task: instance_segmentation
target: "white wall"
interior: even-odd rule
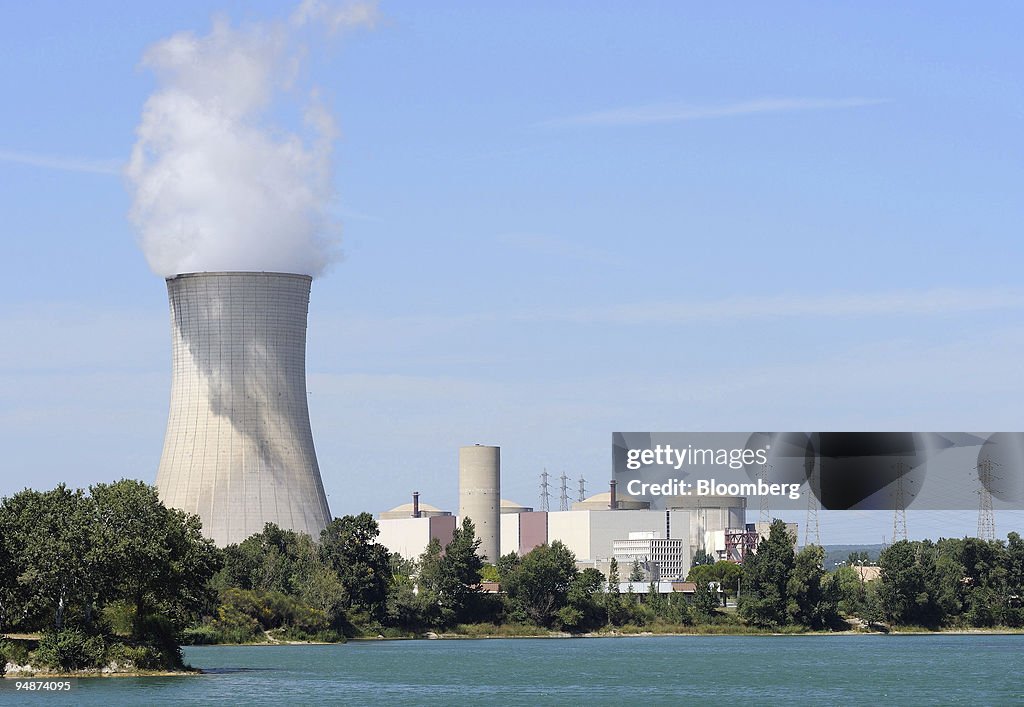
[[[515,513],[505,513],[500,515],[500,555],[505,555],[509,553],[514,553],[518,554],[520,546],[519,522],[520,518],[519,514]]]
[[[548,543],[558,540],[567,546],[575,555],[578,560],[591,559],[590,528],[589,514],[593,512],[581,510],[582,511],[557,511],[548,513]]]
[[[425,517],[417,518],[385,519],[378,520],[380,534],[377,539],[378,543],[388,548],[390,552],[396,552],[408,559],[416,559],[425,551],[430,539],[430,518]]]

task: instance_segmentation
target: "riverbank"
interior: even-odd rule
[[[175,651],[160,656],[151,645],[142,646],[116,642],[107,644],[102,653],[90,657],[82,652],[79,645],[62,643],[48,649],[43,657],[40,642],[45,638],[45,634],[23,633],[0,634],[0,678],[17,680],[68,679],[99,677],[138,677],[183,676],[200,674],[200,670],[182,664],[180,654]]]
[[[834,631],[808,630],[794,627],[790,630],[772,630],[730,625],[712,625],[692,627],[688,630],[682,630],[678,627],[660,627],[655,630],[642,629],[632,630],[622,628],[579,633],[539,629],[535,627],[513,626],[473,625],[469,630],[459,631],[426,632],[422,634],[399,636],[370,636],[348,637],[348,642],[359,643],[393,641],[437,640],[556,639],[604,638],[710,636],[738,636],[742,637],[779,636],[847,636],[928,635],[1024,635],[1024,628],[1000,627],[988,629],[974,628],[968,629],[950,628],[933,630],[921,627],[897,627],[886,630],[870,630],[854,628]],[[299,646],[318,645],[341,645],[321,642],[280,641],[271,643],[208,644],[210,645],[264,647],[287,645]]]
[[[5,675],[0,676],[0,679],[19,680],[98,678],[118,678],[188,676],[201,675],[203,671],[196,668],[188,668],[170,671],[154,670],[137,670],[133,669],[117,670],[106,667],[98,670],[90,669],[68,672],[55,672],[48,670],[36,670],[30,665],[14,666],[15,669],[8,669]]]

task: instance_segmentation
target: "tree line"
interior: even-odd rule
[[[917,626],[930,629],[966,627],[1024,627],[1024,542],[1018,533],[1010,532],[1006,541],[971,538],[896,542],[879,555],[880,579],[864,582],[857,568],[845,565],[828,574],[823,568],[824,550],[818,546],[808,546],[797,552],[781,521],[773,524],[768,538],[759,543],[757,551],[743,566],[739,613],[752,625],[766,627],[792,625],[818,629],[842,627],[846,617],[856,617],[869,626]],[[863,564],[865,556],[850,557],[850,565]]]
[[[403,559],[376,542],[380,528],[368,512],[334,519],[317,538],[271,525],[241,543],[220,550],[202,536],[199,518],[163,506],[152,486],[128,480],[79,490],[23,491],[0,502],[0,634],[15,631],[41,633],[33,654],[9,643],[0,643],[0,653],[22,652],[14,658],[69,669],[115,660],[142,668],[180,667],[180,644],[302,640],[339,641],[355,636],[413,636],[430,631],[493,632],[540,629],[575,632],[622,628],[626,630],[689,626],[765,630],[842,629],[856,616],[867,626],[1024,626],[1024,543],[1016,532],[1005,542],[962,539],[895,543],[880,555],[881,579],[864,583],[852,566],[825,572],[823,548],[811,545],[798,551],[780,520],[741,567],[698,553],[688,578],[697,585],[693,595],[619,592],[620,569],[614,559],[607,576],[592,568],[578,570],[573,553],[558,540],[523,555],[509,554],[488,565],[478,555],[479,542],[471,519],[465,518],[444,547],[435,539],[416,560]],[[721,606],[725,595],[738,599],[735,613]],[[484,593],[483,581],[499,582],[500,593]],[[640,580],[639,565],[633,565],[628,578]]]

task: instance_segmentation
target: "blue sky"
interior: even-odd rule
[[[339,127],[333,178],[343,257],[313,283],[308,344],[309,407],[324,481],[334,514],[390,508],[418,489],[429,504],[455,507],[457,446],[479,442],[503,446],[503,496],[536,505],[540,470],[585,477],[594,491],[609,478],[611,432],[618,430],[1019,430],[1024,390],[1022,129],[1020,4],[888,3],[710,6],[694,3],[383,3],[375,26],[314,43],[297,83],[316,87]],[[235,24],[285,17],[290,8],[270,2],[90,3],[7,3],[0,31],[0,207],[5,276],[0,282],[0,447],[4,449],[0,494],[65,482],[79,486],[126,477],[154,480],[167,411],[170,365],[166,291],[139,248],[124,167],[155,78],[140,64],[147,47],[183,29],[206,35],[218,11]],[[823,542],[879,541],[891,531],[891,515],[822,514]],[[910,513],[911,536],[961,535],[975,531],[976,513]],[[1021,513],[996,515],[997,532],[1024,529]],[[273,117],[287,128],[298,123],[287,94]]]

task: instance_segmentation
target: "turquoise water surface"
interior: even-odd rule
[[[352,642],[346,645],[312,646],[194,647],[186,649],[186,661],[208,672],[195,677],[79,679],[70,695],[14,695],[10,689],[0,690],[0,702],[100,705],[131,704],[289,704],[385,702],[399,704],[550,704],[557,703],[620,704],[625,702],[723,704],[819,704],[851,701],[881,704],[1024,704],[1024,635],[845,635],[837,636],[722,636]]]

